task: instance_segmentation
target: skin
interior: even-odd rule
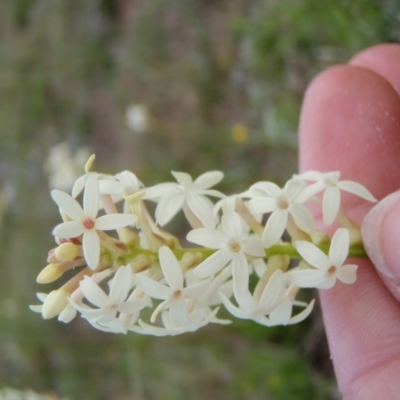
[[[383,44],[366,49],[355,56],[345,65],[335,66],[323,72],[312,81],[305,95],[300,122],[300,170],[341,171],[341,179],[358,181],[367,187],[379,200],[400,188],[400,44]],[[341,393],[345,400],[400,399],[400,305],[385,285],[369,260],[356,260],[359,266],[357,282],[353,285],[346,285],[339,282],[332,290],[320,292],[323,313],[331,354]],[[344,205],[350,217],[360,225],[364,217],[373,206],[352,196],[343,196]]]

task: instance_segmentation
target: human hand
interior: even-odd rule
[[[366,186],[380,201],[368,215],[371,204],[351,196],[343,198],[348,215],[360,225],[367,214],[362,227],[364,243],[371,260],[358,260],[358,280],[354,285],[337,284],[334,289],[320,292],[323,314],[331,353],[341,393],[346,400],[400,399],[400,192],[385,196],[400,189],[400,44],[383,44],[365,50],[354,57],[348,64],[332,67],[315,78],[306,92],[302,110],[300,126],[300,171],[317,170],[322,172],[340,170],[342,178],[356,181]]]

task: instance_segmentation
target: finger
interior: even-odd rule
[[[352,65],[367,68],[377,73],[383,77],[392,85],[396,92],[400,95],[400,78],[399,74],[400,68],[400,45],[392,43],[390,44],[382,44],[368,48],[354,56],[348,63]]]
[[[400,100],[393,88],[385,79],[370,70],[353,66],[338,66],[330,69],[320,75],[312,82],[305,96],[300,123],[300,171],[312,169],[323,171],[341,170],[343,179],[355,180],[363,184],[378,198],[382,198],[400,186]],[[344,396],[353,399],[387,398],[381,395],[400,388],[397,378],[390,381],[390,364],[400,370],[400,307],[381,282],[369,261],[359,262],[358,280],[354,285],[337,284],[333,290],[321,291],[321,300],[330,348],[340,388]],[[371,206],[348,195],[343,199],[346,210],[350,210],[350,216],[360,223]]]

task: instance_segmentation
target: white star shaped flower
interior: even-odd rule
[[[264,229],[262,237],[265,247],[268,248],[279,242],[286,228],[288,222],[289,216],[292,216],[295,223],[300,229],[308,233],[313,233],[315,229],[313,217],[309,209],[298,201],[298,196],[305,187],[304,181],[297,179],[290,179],[282,189],[272,182],[260,182],[253,185],[247,193],[250,196],[255,196],[248,203],[250,210],[253,214],[267,213],[271,213]]]
[[[132,270],[129,264],[123,267],[119,267],[110,285],[108,296],[92,277],[85,276],[80,283],[80,287],[86,300],[98,308],[92,308],[82,303],[77,303],[71,299],[69,299],[71,305],[82,314],[83,317],[93,324],[96,328],[101,329],[101,324],[109,324],[114,323],[118,313],[131,314],[135,314],[145,307],[151,304],[150,300],[146,295],[140,298],[132,299],[127,298],[132,287]]]
[[[311,312],[314,306],[315,300],[313,300],[308,304],[300,301],[296,301],[294,297],[298,290],[298,288],[291,284],[286,290],[282,303],[277,306],[269,315],[269,319],[272,326],[281,325],[291,325],[303,321]],[[293,306],[303,307],[304,309],[296,315],[292,316]]]
[[[315,181],[315,183],[305,188],[299,197],[302,202],[303,202],[309,199],[319,192],[324,191],[322,202],[323,220],[326,226],[330,226],[335,220],[339,211],[341,203],[341,190],[351,193],[364,199],[373,202],[377,201],[371,193],[361,184],[353,181],[340,181],[340,172],[338,171],[324,173],[316,171],[309,171],[299,175],[301,179]]]
[[[262,291],[255,290],[256,294],[252,296],[250,292],[245,295],[240,296],[237,300],[239,307],[233,305],[227,297],[222,293],[219,294],[225,306],[230,313],[240,319],[250,319],[266,326],[274,325],[266,316],[275,310],[283,301],[285,288],[283,272],[278,268],[273,273]]]
[[[150,199],[159,201],[155,214],[157,223],[163,226],[169,222],[177,213],[183,207],[187,206],[190,211],[200,220],[204,227],[215,227],[215,219],[213,215],[213,207],[211,202],[205,195],[224,198],[226,196],[219,191],[208,189],[212,186],[220,182],[223,178],[223,173],[219,171],[213,171],[207,172],[201,175],[194,181],[190,175],[186,173],[173,171],[172,174],[178,183],[169,182],[167,183],[162,183],[146,189],[144,199]]]
[[[142,334],[148,334],[156,336],[173,336],[188,332],[192,332],[204,326],[210,322],[212,322],[218,310],[218,308],[210,312],[208,308],[197,308],[189,313],[184,325],[178,325],[170,320],[170,314],[167,310],[161,313],[163,326],[165,327],[160,327],[148,324],[141,320],[139,320],[139,326],[131,326],[129,330]]]
[[[53,199],[62,210],[71,220],[60,224],[54,228],[53,233],[56,237],[64,239],[75,238],[83,234],[82,244],[84,256],[89,267],[94,270],[98,265],[100,256],[101,244],[97,230],[111,230],[124,227],[136,222],[136,216],[127,214],[109,214],[96,218],[99,208],[99,191],[97,179],[90,175],[86,183],[83,201],[83,209],[77,201],[67,193],[58,190],[54,190],[50,193]]]
[[[100,193],[112,195],[113,201],[117,202],[121,200],[125,197],[129,196],[138,192],[143,189],[143,183],[137,178],[135,174],[129,171],[123,171],[117,174],[111,179],[103,179],[99,180],[99,189]]]
[[[248,290],[249,265],[246,256],[261,257],[265,256],[264,248],[260,239],[254,235],[249,236],[248,231],[238,213],[232,212],[222,216],[220,230],[205,228],[201,228],[190,231],[187,236],[187,240],[207,248],[217,249],[217,251],[200,263],[194,270],[194,275],[200,278],[208,277],[217,273],[222,269],[230,262],[232,262],[232,272],[235,296]]]
[[[299,241],[295,242],[295,247],[304,260],[314,268],[304,269],[295,269],[288,272],[287,275],[291,283],[299,287],[307,288],[308,287],[313,287],[321,289],[329,289],[333,287],[337,279],[347,284],[355,283],[356,275],[357,265],[349,264],[343,264],[348,256],[350,241],[350,236],[349,231],[345,228],[339,228],[335,233],[332,239],[329,251],[329,255],[324,254],[318,247],[311,243],[306,241]]]
[[[155,281],[142,274],[135,274],[135,281],[138,287],[145,293],[152,298],[156,299],[163,300],[154,311],[151,317],[151,322],[154,322],[158,314],[162,311],[168,309],[169,313],[169,319],[171,323],[177,326],[184,326],[187,321],[189,313],[185,299],[195,299],[201,296],[205,291],[209,283],[208,279],[184,288],[184,276],[179,262],[171,250],[166,245],[159,248],[159,262],[167,285]]]

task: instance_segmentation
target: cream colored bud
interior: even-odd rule
[[[134,273],[140,272],[150,268],[153,264],[154,260],[154,256],[150,256],[143,254],[139,254],[130,262],[131,266]]]
[[[180,263],[184,272],[195,267],[202,261],[202,254],[199,252],[186,252],[183,256],[180,262]]]
[[[79,253],[79,247],[74,244],[70,242],[66,242],[64,243],[63,243],[55,249],[55,255],[57,259],[61,262],[65,262],[70,261],[76,258]]]
[[[88,174],[89,173],[96,156],[94,155],[96,154],[92,154],[87,161],[85,165],[85,169],[84,167],[86,173]]]
[[[37,278],[37,283],[43,284],[52,282],[56,280],[63,275],[64,270],[61,268],[59,264],[49,264],[40,272]]]
[[[124,228],[119,229],[118,233],[119,233],[120,240],[127,245],[133,247],[137,245],[139,241],[139,237],[137,233],[128,227],[124,227]]]
[[[60,314],[63,310],[68,304],[68,299],[69,293],[61,289],[57,289],[49,293],[44,302],[42,310],[42,315],[44,319],[50,319],[55,317]]]

